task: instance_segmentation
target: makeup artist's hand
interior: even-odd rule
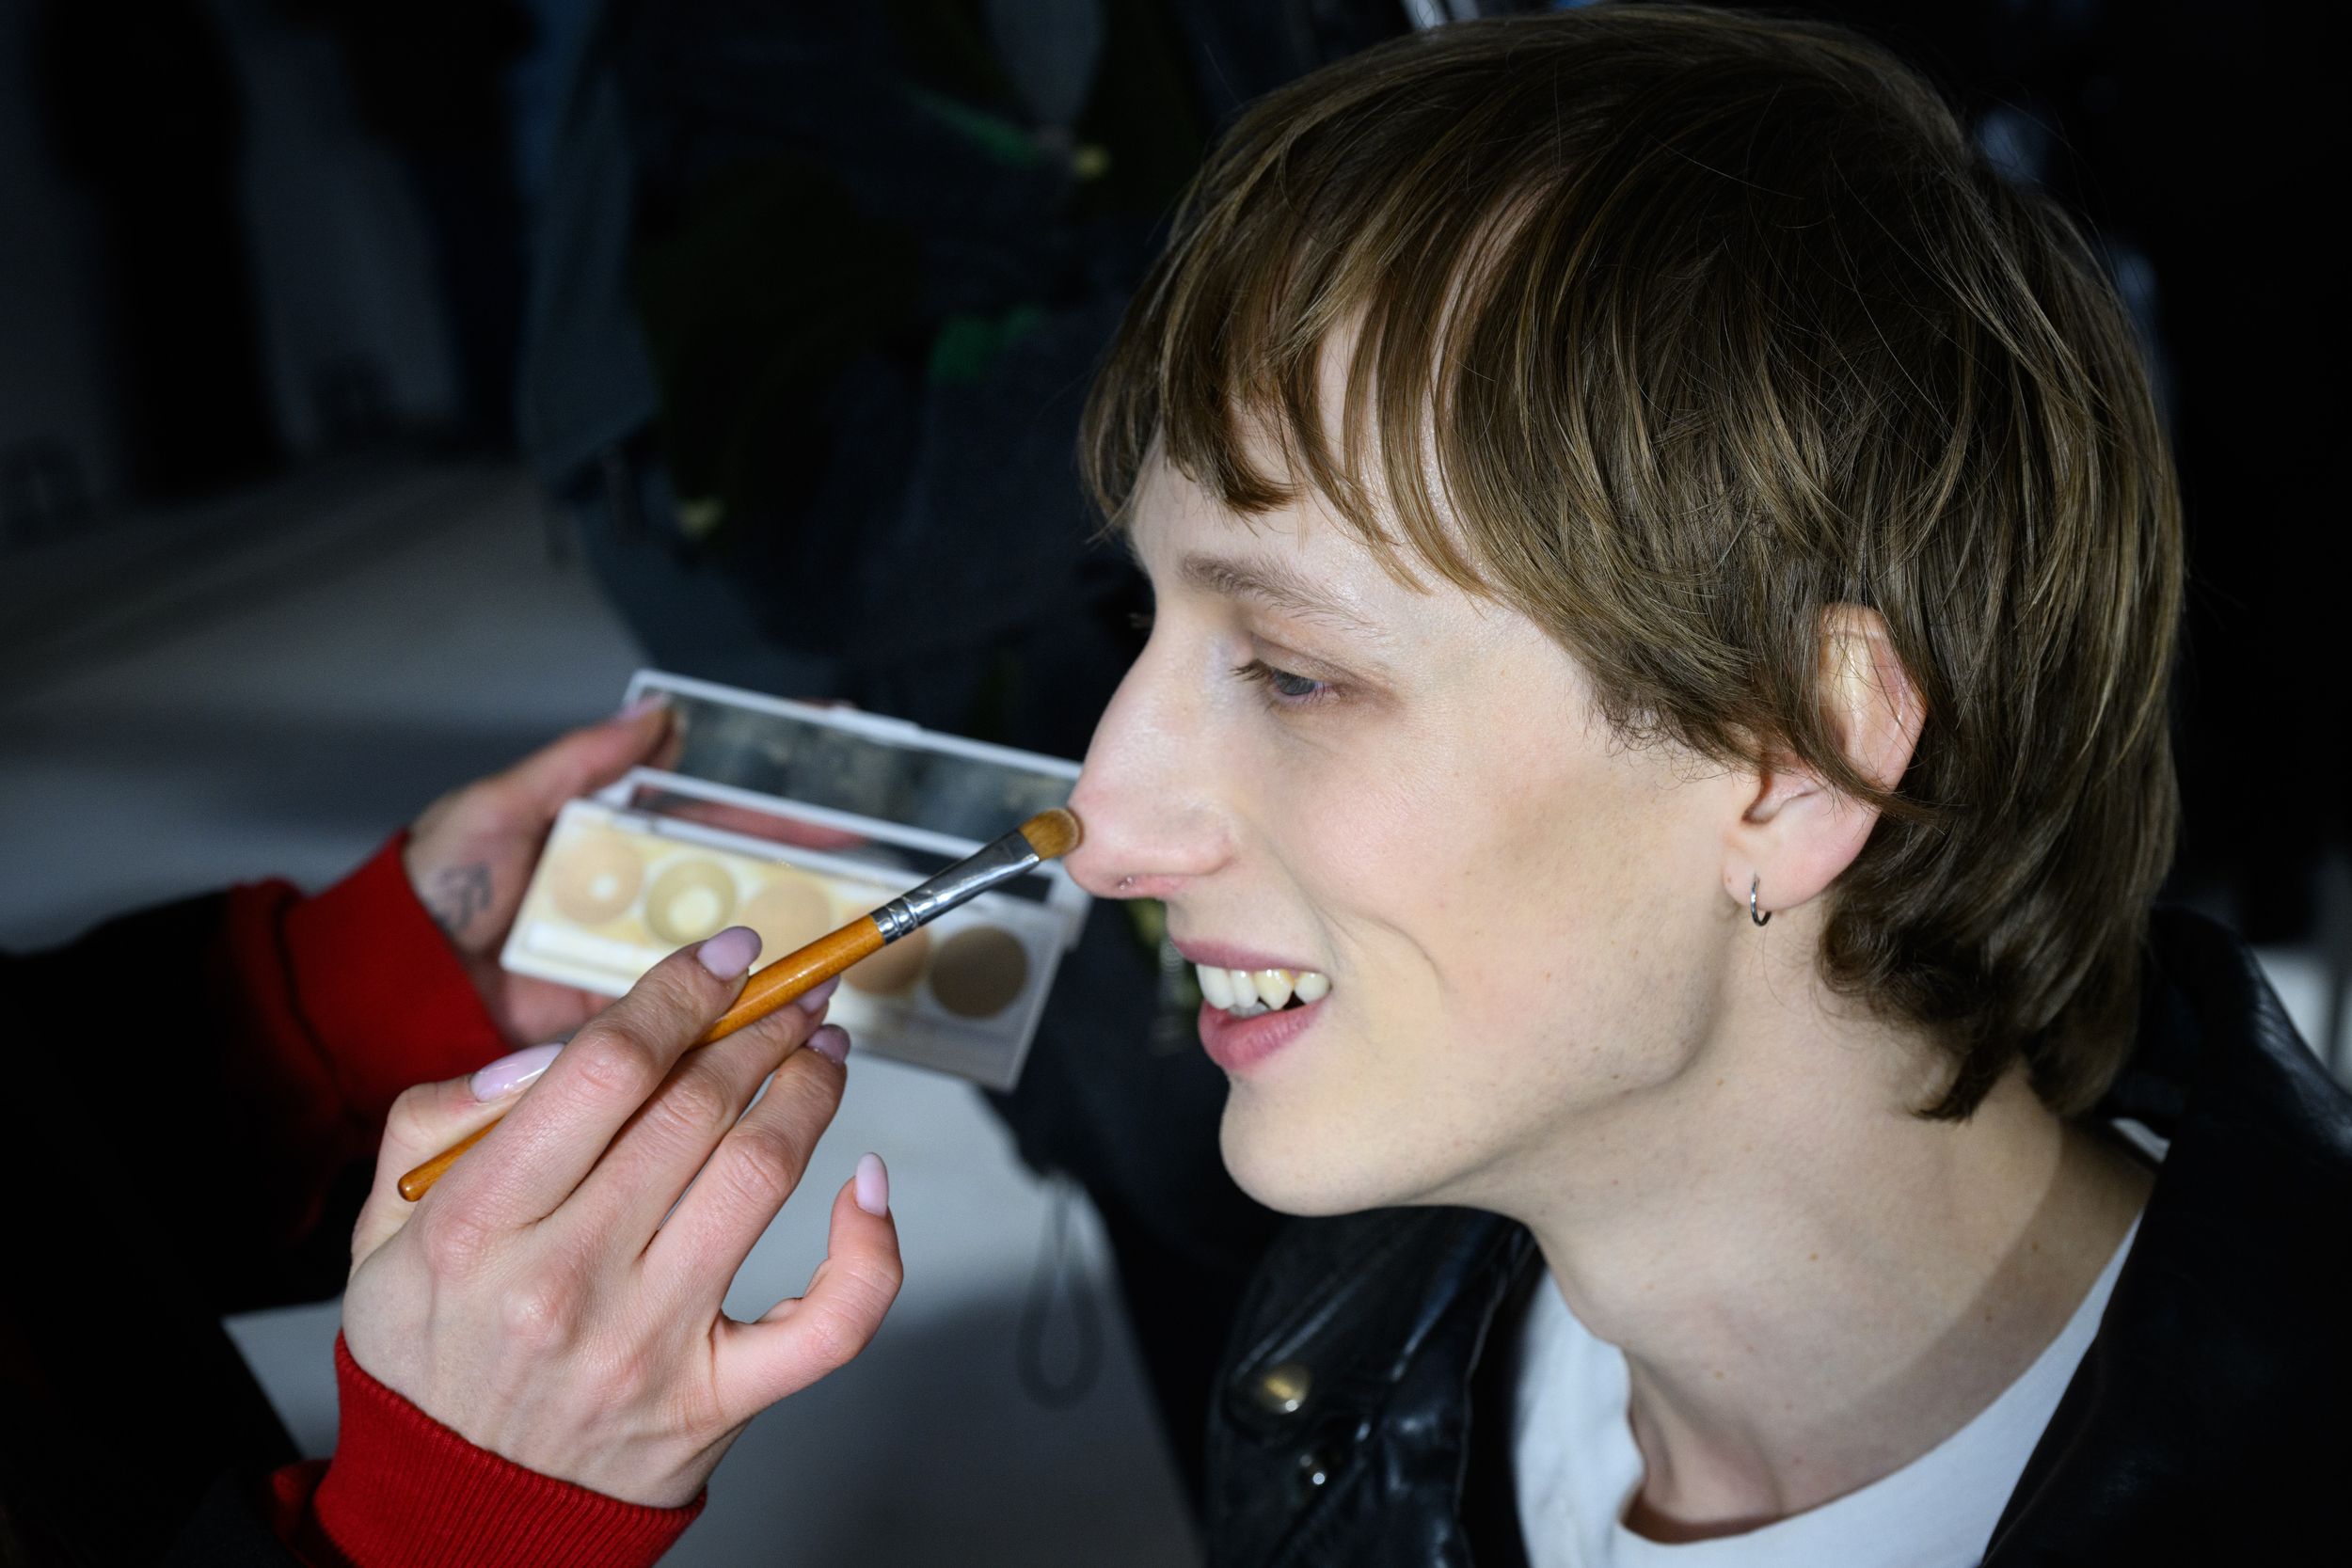
[[[457,952],[494,1020],[510,1040],[519,1044],[564,1036],[611,1000],[591,992],[505,973],[497,959],[527,888],[533,864],[558,812],[567,800],[609,784],[633,766],[658,757],[672,738],[669,711],[655,704],[567,735],[501,773],[453,791],[429,806],[412,826],[403,863],[416,895]]]
[[[354,1268],[343,1303],[343,1334],[358,1365],[458,1433],[529,1468],[633,1502],[668,1507],[691,1501],[750,1418],[851,1359],[875,1333],[901,1281],[885,1171],[870,1154],[833,1202],[829,1254],[805,1293],[747,1324],[724,1317],[721,1304],[742,1260],[796,1185],[843,1092],[848,1037],[802,1003],[697,1051],[688,1049],[736,995],[759,943],[739,927],[666,959],[564,1046],[517,1053],[465,1079],[411,1089],[395,1104],[354,1243]],[[396,1191],[403,1172],[503,1112],[504,1119],[412,1207]]]

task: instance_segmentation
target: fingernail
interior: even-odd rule
[[[661,691],[652,691],[644,694],[625,706],[615,717],[620,720],[633,720],[658,708],[667,707],[670,703],[669,693]]]
[[[697,948],[697,958],[711,974],[723,980],[732,980],[744,974],[760,953],[761,942],[758,934],[748,927],[730,927],[707,940]]]
[[[889,1186],[886,1167],[879,1155],[869,1152],[861,1156],[856,1169],[854,1198],[859,1207],[869,1214],[879,1217],[887,1216],[889,1210]]]
[[[802,995],[795,1003],[804,1012],[814,1015],[828,1002],[841,983],[839,975],[828,979]]]
[[[817,1029],[806,1042],[807,1046],[836,1065],[844,1065],[850,1049],[850,1040],[846,1031],[838,1025],[827,1024]]]
[[[550,1043],[521,1050],[496,1060],[474,1073],[469,1082],[470,1092],[479,1102],[497,1100],[518,1092],[546,1071],[563,1049],[562,1043]]]

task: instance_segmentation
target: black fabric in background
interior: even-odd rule
[[[537,36],[533,13],[519,0],[271,0],[281,15],[325,27],[333,35],[360,122],[401,157],[427,225],[459,392],[447,435],[462,446],[511,447],[526,277],[523,255],[524,211],[514,165],[509,75]]]
[[[0,1507],[33,1561],[145,1565],[160,1561],[224,1470],[253,1479],[298,1457],[291,1438],[220,1323],[224,1314],[330,1298],[342,1289],[368,1168],[357,1164],[336,1182],[321,1221],[294,1245],[246,1224],[260,1178],[237,1157],[263,1141],[223,1063],[235,1021],[225,974],[215,970],[223,900],[209,895],[115,920],[60,950],[0,959],[0,1064],[10,1088],[0,1100],[0,1189],[12,1194],[5,1268],[0,1268]]]
[[[94,200],[103,239],[104,296],[119,410],[135,491],[144,499],[170,500],[208,494],[260,478],[283,461],[262,368],[255,280],[240,188],[245,111],[221,30],[198,0],[51,0],[34,22],[34,85],[47,139],[63,170]]]

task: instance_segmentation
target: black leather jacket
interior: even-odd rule
[[[2340,1488],[2352,1477],[2352,1100],[2320,1069],[2243,947],[2218,927],[2183,911],[2158,911],[2139,1051],[2100,1114],[2135,1118],[2172,1141],[2100,1330],[2007,1506],[1985,1555],[1988,1568],[2032,1564],[2287,1563],[2351,1560]],[[1209,1428],[1209,1556],[1214,1568],[1375,1568],[1378,1564],[1523,1566],[1507,1451],[1510,1390],[1486,1345],[1508,1345],[1541,1265],[1530,1234],[1517,1224],[1474,1210],[1392,1210],[1292,1225],[1263,1264],[1237,1326]]]

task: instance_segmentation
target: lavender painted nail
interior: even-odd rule
[[[705,941],[697,950],[697,957],[706,969],[722,980],[732,980],[745,974],[758,956],[762,942],[756,932],[747,927],[729,927]]]
[[[488,1101],[517,1093],[546,1071],[563,1049],[562,1043],[548,1043],[516,1052],[496,1060],[477,1071],[469,1081],[470,1091],[477,1101]]]
[[[877,1217],[887,1216],[889,1210],[889,1186],[887,1169],[879,1155],[869,1152],[861,1156],[856,1169],[854,1198],[859,1207],[866,1212]]]
[[[850,1049],[850,1038],[839,1025],[827,1024],[815,1031],[806,1043],[808,1047],[836,1065],[844,1065]]]
[[[828,1002],[839,986],[841,977],[837,975],[828,979],[801,996],[794,1004],[803,1011],[813,1015]]]

